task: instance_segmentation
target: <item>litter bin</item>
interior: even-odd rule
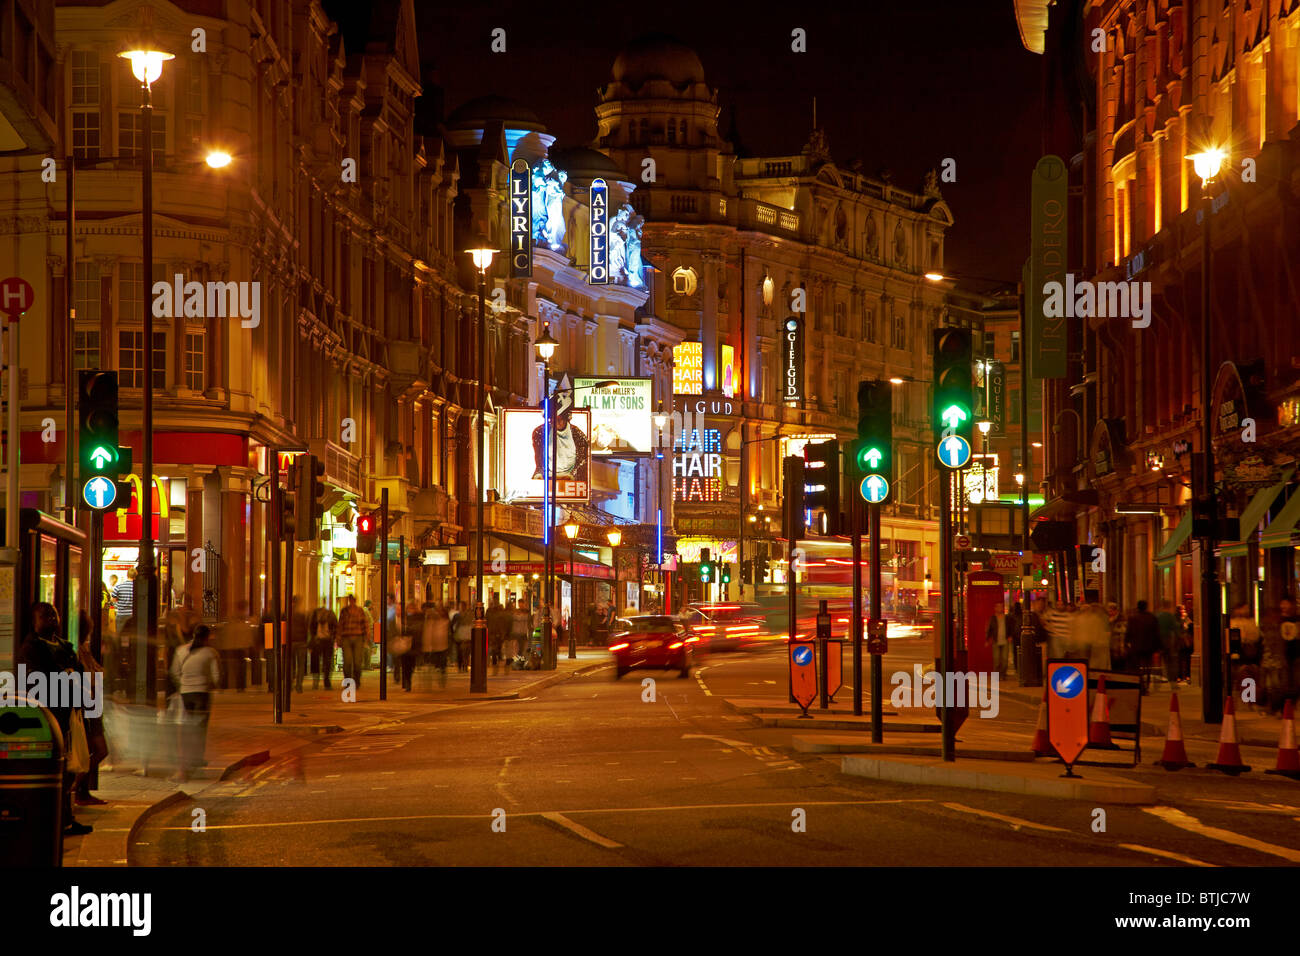
[[[58,867],[62,865],[63,843],[63,781],[65,760],[62,734],[52,713],[45,707],[20,697],[15,705],[0,707],[0,859],[11,865],[34,867]]]

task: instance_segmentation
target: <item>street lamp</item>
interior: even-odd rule
[[[476,405],[478,413],[477,482],[476,521],[477,527],[476,556],[476,593],[475,614],[472,633],[470,693],[486,693],[487,625],[485,614],[483,573],[484,561],[485,449],[486,438],[485,417],[485,364],[486,336],[485,319],[486,275],[491,266],[496,251],[482,235],[477,235],[467,250],[479,275],[478,289],[479,295],[476,372]]]
[[[618,583],[619,585],[618,574],[617,551],[621,541],[621,532],[616,526],[607,532],[606,536],[612,550],[612,563],[614,570],[614,585],[612,598],[614,605],[614,612],[616,616],[621,616],[619,608]]]
[[[173,54],[143,46],[137,49],[121,52],[118,56],[129,61],[134,75],[141,84],[141,148],[143,152],[142,213],[143,402],[142,421],[142,445],[141,533],[134,601],[137,612],[137,639],[139,644],[136,686],[140,698],[144,699],[148,648],[152,647],[157,629],[158,598],[152,511],[153,471],[153,328],[152,288],[153,246],[152,226],[153,204],[152,185],[153,163],[151,85],[161,77],[164,62],[174,58]]]
[[[573,542],[579,531],[579,525],[570,519],[564,526],[565,533],[569,541],[570,559],[571,610],[568,638],[569,636],[568,659],[576,659],[576,639],[574,625],[574,620],[576,616],[576,607],[574,603],[576,596],[576,580],[575,576]]]
[[[542,331],[535,342],[535,349],[543,365],[543,424],[549,436],[548,448],[544,456],[547,470],[544,481],[543,507],[544,547],[543,619],[542,630],[543,664],[549,667],[551,662],[553,581],[553,536],[552,529],[555,507],[555,488],[556,429],[551,412],[552,393],[550,387],[549,364],[559,343],[549,334],[549,323],[544,323]]]
[[[664,411],[662,400],[659,400],[653,419],[658,435],[656,458],[659,463],[657,467],[657,491],[658,497],[657,520],[657,544],[656,564],[659,570],[659,582],[663,590],[660,609],[664,614],[668,613],[669,605],[667,576],[664,570],[664,544],[663,537],[665,514],[664,504],[663,447],[662,433],[670,418]]]
[[[1214,481],[1213,436],[1210,406],[1213,383],[1211,364],[1211,224],[1212,202],[1210,186],[1219,173],[1227,154],[1221,149],[1213,146],[1188,157],[1202,183],[1201,374],[1201,395],[1202,495],[1192,503],[1194,520],[1198,511],[1205,533],[1201,539],[1201,596],[1202,659],[1201,663],[1203,719],[1205,723],[1221,723],[1223,718],[1223,682],[1224,676],[1216,548],[1218,505]]]

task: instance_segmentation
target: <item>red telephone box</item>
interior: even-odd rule
[[[987,625],[997,607],[1004,605],[1003,590],[1003,575],[992,571],[978,571],[967,574],[966,611],[966,645],[968,653],[967,668],[973,672],[991,672],[994,668],[993,643],[987,636]]]

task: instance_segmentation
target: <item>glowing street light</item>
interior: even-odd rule
[[[149,87],[160,78],[164,62],[174,59],[173,54],[155,50],[145,49],[139,49],[121,52],[118,56],[129,61],[134,75],[145,87]]]
[[[230,165],[232,161],[232,156],[227,152],[219,150],[215,150],[208,153],[205,159],[206,164],[211,168],[216,169],[224,168]]]
[[[1185,157],[1192,160],[1196,174],[1205,185],[1216,178],[1224,161],[1227,157],[1227,153],[1220,148],[1212,147],[1201,152]]]

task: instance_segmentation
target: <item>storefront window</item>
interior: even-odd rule
[[[40,539],[40,566],[38,590],[38,601],[54,604],[55,595],[57,543],[54,538],[42,535]]]

